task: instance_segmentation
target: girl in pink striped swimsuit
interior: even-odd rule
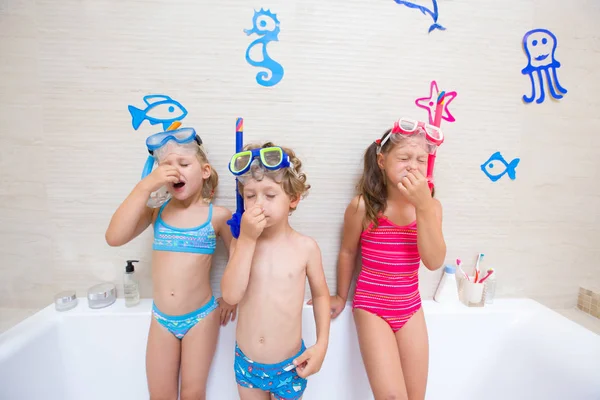
[[[362,268],[358,278],[353,303],[353,311],[361,353],[375,399],[424,399],[428,372],[428,336],[418,285],[418,273],[421,260],[430,271],[442,267],[446,252],[442,229],[442,208],[440,202],[433,198],[432,183],[426,178],[428,158],[444,140],[440,130],[422,122],[401,119],[379,139],[369,146],[364,157],[364,172],[358,186],[359,195],[352,200],[345,213],[343,236],[338,262],[337,294],[331,298],[332,314],[334,318],[344,309],[360,244],[362,260]]]

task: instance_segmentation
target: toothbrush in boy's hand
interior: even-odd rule
[[[456,261],[456,265],[458,268],[462,273],[467,280],[470,281],[469,277],[461,267],[462,266],[460,266],[462,262],[461,259],[457,258]]]
[[[493,268],[490,268],[487,270],[487,274],[479,281],[479,283],[483,283],[494,271]]]

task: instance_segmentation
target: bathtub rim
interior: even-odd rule
[[[133,307],[126,307],[124,298],[119,298],[111,306],[100,309],[92,309],[88,307],[87,302],[80,300],[76,307],[68,311],[60,312],[56,311],[52,303],[25,319],[0,334],[0,361],[5,357],[8,350],[5,345],[10,342],[10,348],[22,345],[30,338],[56,326],[64,319],[85,316],[108,316],[112,315],[131,316],[150,316],[152,307],[152,299],[147,298],[141,299],[140,303]],[[518,312],[518,313],[529,312],[549,313],[555,317],[559,317],[564,322],[588,331],[593,334],[600,336],[563,315],[531,298],[502,298],[484,307],[467,307],[461,304],[441,304],[429,299],[422,302],[425,316],[451,313],[463,315],[467,314],[476,315],[484,315],[488,314]],[[352,301],[347,301],[343,312],[352,312]],[[306,304],[306,298],[302,308],[312,310],[313,306]]]

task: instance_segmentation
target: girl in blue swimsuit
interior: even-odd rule
[[[181,399],[204,399],[206,395],[206,383],[217,342],[219,325],[235,318],[235,308],[214,297],[210,285],[209,273],[217,239],[220,235],[228,250],[232,237],[227,221],[231,218],[230,210],[210,204],[219,177],[209,164],[200,139],[191,127],[151,135],[145,142],[152,157],[150,167],[156,162],[159,166],[139,182],[114,214],[106,233],[106,242],[112,246],[121,246],[131,241],[151,224],[155,225],[152,257],[153,307],[146,354],[146,371],[151,399],[178,399],[179,379],[181,374]],[[151,194],[166,185],[170,199],[158,209],[148,206]]]

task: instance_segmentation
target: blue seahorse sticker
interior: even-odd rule
[[[428,31],[429,33],[434,30],[437,29],[441,30],[445,30],[446,28],[437,23],[439,15],[438,11],[437,0],[432,0],[433,11],[428,8],[414,3],[409,1],[398,0],[394,0],[397,4],[407,6],[405,7],[416,9],[420,11],[425,15],[429,15],[432,18],[433,22]]]
[[[154,94],[145,96],[143,100],[146,106],[143,110],[129,104],[128,109],[132,118],[132,126],[136,131],[139,127],[145,119],[152,125],[161,124],[166,131],[173,122],[182,120],[189,113],[182,104],[166,95]]]
[[[243,30],[249,36],[255,33],[261,37],[255,40],[248,46],[245,57],[247,62],[252,66],[266,69],[270,72],[262,71],[256,74],[256,80],[258,84],[267,87],[274,86],[282,80],[284,73],[282,65],[270,58],[267,52],[267,44],[272,41],[278,41],[278,35],[280,31],[279,22],[275,14],[262,8],[258,11],[254,10],[253,23],[253,28]],[[250,50],[256,46],[261,46],[262,54],[262,60],[255,61],[250,56]]]

